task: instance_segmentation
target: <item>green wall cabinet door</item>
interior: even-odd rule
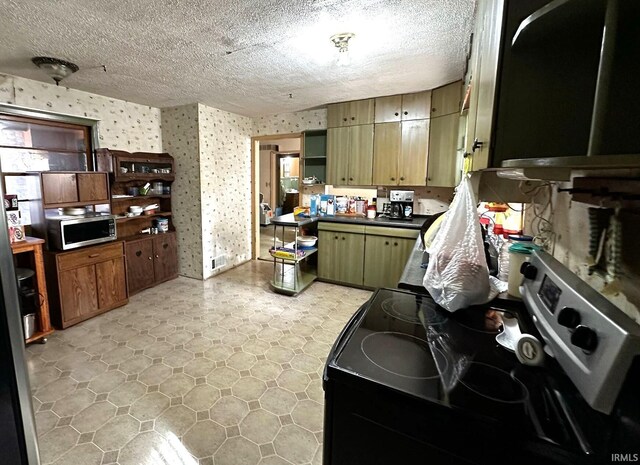
[[[364,286],[375,288],[382,287],[387,287],[396,288],[405,266],[415,244],[415,239],[371,235],[367,235],[365,246],[365,259],[366,267],[364,271]]]
[[[318,278],[342,283],[362,286],[363,283],[365,236],[362,234],[334,231],[325,231],[321,230],[317,232],[319,237],[318,246]]]

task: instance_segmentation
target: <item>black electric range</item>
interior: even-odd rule
[[[557,362],[549,356],[542,366],[525,366],[518,361],[514,353],[497,342],[496,338],[503,329],[503,318],[517,318],[521,331],[542,339],[524,305],[512,303],[508,308],[489,305],[473,307],[450,313],[437,306],[429,296],[397,290],[379,289],[353,317],[336,342],[328,358],[324,374],[325,410],[324,465],[361,464],[541,464],[608,463],[619,417],[604,414],[591,408]]]

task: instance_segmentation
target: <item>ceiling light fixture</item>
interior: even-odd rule
[[[59,82],[79,70],[79,68],[76,64],[59,59],[50,57],[43,57],[41,56],[32,58],[32,62],[46,73],[59,85]]]
[[[330,37],[330,39],[334,44],[340,53],[344,53],[348,52],[348,46],[349,40],[356,35],[353,33],[339,33]]]

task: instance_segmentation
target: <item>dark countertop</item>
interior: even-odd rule
[[[417,216],[410,220],[399,220],[382,217],[378,217],[374,219],[370,219],[362,217],[346,216],[328,216],[308,218],[296,217],[291,213],[271,219],[271,223],[280,226],[286,226],[297,227],[317,222],[326,222],[343,223],[364,225],[373,226],[389,227],[420,230],[424,222],[429,217],[425,216]]]
[[[362,217],[342,216],[326,216],[322,217],[318,217],[318,221],[323,222],[346,223],[373,226],[390,227],[420,230],[424,222],[429,217],[425,216],[417,216],[410,220],[399,220],[382,217],[378,217],[374,219],[370,219]]]

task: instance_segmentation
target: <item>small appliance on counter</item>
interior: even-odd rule
[[[392,190],[391,189],[389,198],[390,200],[390,208],[389,217],[392,219],[411,220],[413,219],[414,195],[414,191]]]
[[[47,230],[49,241],[49,247],[58,250],[68,250],[115,240],[117,236],[116,231],[116,223],[115,216],[107,214],[95,213],[89,213],[80,216],[62,215],[47,216],[46,220]]]

